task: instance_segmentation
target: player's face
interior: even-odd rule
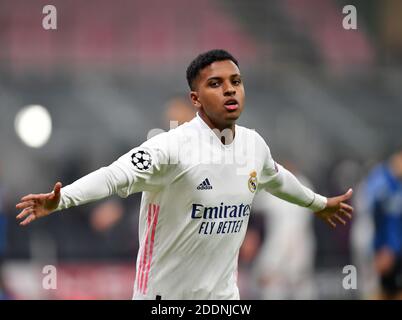
[[[203,69],[198,76],[195,82],[195,91],[192,91],[190,95],[193,103],[197,108],[201,117],[206,121],[208,125],[221,130],[227,128],[233,128],[235,122],[239,117],[244,107],[244,100],[245,96],[244,89],[239,69],[231,60],[224,60],[215,62]]]

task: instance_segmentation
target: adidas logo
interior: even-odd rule
[[[209,190],[213,188],[208,179],[207,177],[197,188],[199,190]]]

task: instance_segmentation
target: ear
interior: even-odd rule
[[[197,109],[201,108],[201,104],[199,100],[198,93],[195,91],[191,91],[190,94],[190,98],[192,103]]]

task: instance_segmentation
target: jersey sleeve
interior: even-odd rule
[[[58,207],[56,211],[80,205],[94,201],[116,194],[122,197],[126,197],[135,192],[148,191],[156,191],[161,189],[168,183],[169,175],[169,171],[172,166],[170,162],[169,146],[167,133],[163,133],[148,140],[138,147],[134,148],[120,157],[110,165],[99,169],[77,180],[73,183],[61,189],[61,199]]]
[[[279,164],[275,162],[271,155],[270,149],[263,139],[259,137],[262,140],[261,143],[264,150],[264,162],[259,184],[258,186],[259,190],[264,190],[279,198],[297,205],[308,208],[315,212],[324,209],[327,203],[327,198],[314,192],[309,188],[305,186],[289,171]]]

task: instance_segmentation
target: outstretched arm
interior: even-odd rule
[[[336,228],[336,223],[346,224],[346,219],[351,219],[353,208],[344,201],[348,200],[352,195],[353,191],[350,188],[345,194],[335,197],[327,198],[315,193],[310,189],[300,183],[298,179],[289,171],[280,165],[275,163],[276,172],[272,175],[272,170],[263,182],[262,186],[265,190],[282,199],[295,204],[311,209],[319,218],[323,220],[331,226]]]
[[[53,192],[42,194],[31,194],[23,197],[16,207],[23,210],[17,215],[17,219],[24,219],[20,224],[24,226],[39,218],[46,216],[55,211],[69,208],[102,199],[112,195],[117,194],[121,197],[126,197],[133,193],[143,191],[154,191],[162,187],[166,184],[168,164],[166,150],[162,150],[167,144],[162,134],[149,140],[139,147],[133,149],[108,166],[99,169],[79,179],[73,183],[61,189],[61,182],[55,184]]]
[[[27,218],[20,224],[24,226],[32,222],[38,218],[44,217],[53,212],[84,204],[105,198],[114,194],[118,194],[122,196],[127,196],[131,191],[135,192],[134,184],[139,189],[144,186],[144,182],[148,176],[140,173],[134,173],[129,169],[130,165],[125,164],[124,156],[107,167],[101,168],[88,174],[69,185],[62,188],[60,182],[55,184],[53,192],[44,194],[32,194],[22,197],[20,202],[16,207],[23,210],[17,217],[17,219]]]

